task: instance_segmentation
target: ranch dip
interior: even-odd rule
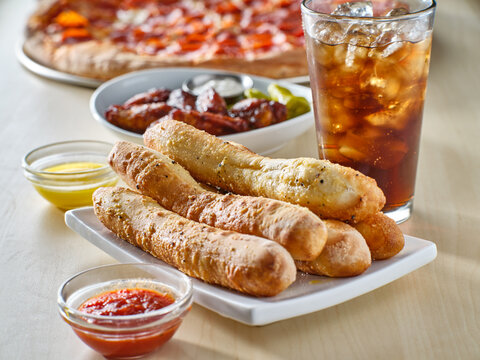
[[[213,88],[219,95],[223,97],[227,97],[236,96],[242,93],[244,89],[241,83],[233,78],[227,78],[220,79],[212,79],[203,84],[199,86],[194,88],[193,92],[197,95],[209,88]]]

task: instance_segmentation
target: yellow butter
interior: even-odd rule
[[[106,187],[116,185],[118,178],[114,176],[103,177],[97,181],[94,180],[98,173],[93,173],[91,179],[87,176],[82,176],[80,180],[73,178],[62,179],[62,183],[72,183],[65,186],[50,186],[35,184],[34,185],[39,194],[54,205],[65,210],[92,205],[92,195],[95,190],[101,186]],[[89,162],[72,162],[51,166],[42,170],[46,172],[57,173],[74,173],[91,170],[99,169],[105,166],[104,164]]]
[[[43,169],[43,171],[52,172],[75,172],[88,170],[100,168],[106,165],[97,163],[89,162],[70,162],[72,163],[68,163],[57,165]]]

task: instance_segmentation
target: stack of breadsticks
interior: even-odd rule
[[[308,273],[333,277],[358,276],[369,267],[372,260],[389,258],[403,249],[404,237],[395,222],[380,212],[385,202],[384,195],[373,180],[352,169],[321,160],[307,158],[289,159],[272,159],[260,156],[237,144],[228,142],[181,122],[165,118],[144,133],[144,146],[119,141],[110,152],[109,164],[133,191],[123,188],[100,188],[93,195],[95,213],[102,223],[121,238],[139,247],[191,276],[255,296],[273,296],[287,288],[295,279],[297,269]]]

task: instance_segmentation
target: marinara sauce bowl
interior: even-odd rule
[[[78,337],[87,345],[109,359],[132,359],[139,358],[156,350],[172,337],[191,308],[193,289],[192,283],[189,277],[177,271],[158,264],[117,264],[97,267],[76,274],[61,285],[58,292],[58,303],[60,315],[72,328]],[[132,315],[102,314],[89,313],[79,310],[80,306],[90,299],[115,293],[121,296],[133,291],[155,292],[174,302],[158,309]]]

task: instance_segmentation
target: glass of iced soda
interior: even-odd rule
[[[410,217],[412,209],[423,109],[429,65],[435,5],[435,0],[377,0],[369,1],[303,0],[302,13],[309,65],[310,81],[313,94],[316,127],[320,158],[351,167],[375,179],[385,194],[387,201],[383,211],[398,223],[405,221]]]

